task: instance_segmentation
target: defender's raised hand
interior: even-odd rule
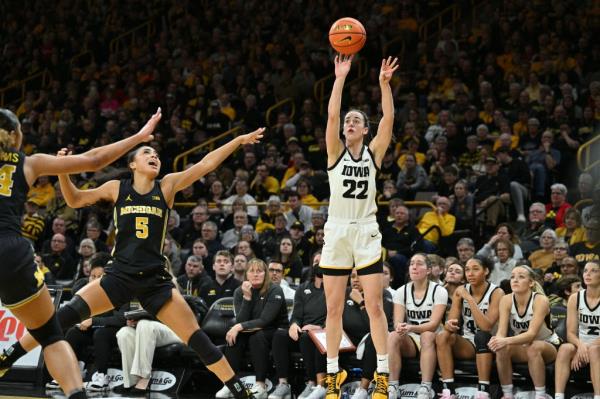
[[[149,142],[154,139],[153,132],[162,117],[161,108],[159,107],[154,115],[151,117],[137,134],[141,136],[143,142]]]
[[[260,142],[264,135],[263,134],[265,130],[264,126],[250,133],[243,135],[239,136],[241,140],[241,145],[248,144],[255,144]]]

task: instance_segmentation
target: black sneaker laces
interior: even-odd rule
[[[327,374],[325,379],[327,387],[326,395],[333,394],[337,394],[338,390],[336,384],[337,377],[337,373],[333,373],[331,374]]]
[[[375,380],[375,391],[378,392],[387,394],[387,391],[388,385],[386,382],[386,378],[379,374]]]

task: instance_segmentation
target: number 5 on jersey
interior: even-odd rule
[[[16,165],[11,165],[7,164],[0,167],[0,196],[10,197],[12,194],[12,187],[14,182],[13,179],[13,174],[17,169]]]
[[[148,221],[149,223],[148,217],[136,217],[135,221],[136,227],[136,237],[142,239],[146,239],[148,236]]]

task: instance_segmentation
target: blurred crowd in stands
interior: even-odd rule
[[[477,1],[458,2],[464,16],[455,25],[424,41],[417,30],[427,18],[454,2],[382,1],[375,2],[347,1],[333,6],[321,1],[121,1],[99,2],[64,0],[51,7],[34,0],[20,4],[3,1],[2,52],[2,85],[7,85],[47,68],[53,78],[46,87],[28,90],[23,101],[12,105],[22,123],[26,152],[54,152],[65,146],[78,153],[136,132],[158,106],[164,115],[151,144],[161,155],[162,173],[171,172],[175,156],[239,125],[244,131],[267,125],[264,144],[244,147],[218,169],[179,194],[170,218],[163,251],[183,292],[203,298],[209,305],[222,296],[232,296],[253,257],[283,268],[279,283],[292,290],[313,275],[313,259],[323,245],[323,226],[327,218],[328,183],[324,134],[325,118],[313,89],[316,82],[333,72],[332,54],[326,37],[331,21],[346,14],[359,18],[367,29],[368,41],[354,63],[366,60],[366,75],[347,84],[342,109],[362,109],[376,125],[380,115],[378,69],[387,43],[401,36],[405,43],[400,73],[392,83],[396,113],[393,142],[378,173],[379,220],[391,289],[406,283],[407,260],[417,251],[429,252],[436,262],[434,279],[443,282],[447,264],[463,263],[477,253],[495,261],[491,280],[500,286],[516,264],[528,263],[535,269],[548,295],[557,295],[562,302],[588,261],[600,259],[600,175],[597,169],[582,173],[576,165],[578,147],[597,136],[600,129],[600,45],[596,40],[600,11],[590,1],[519,1],[487,2],[471,15]],[[55,178],[41,177],[30,191],[23,221],[23,234],[34,245],[49,282],[67,285],[89,274],[89,261],[96,253],[110,251],[114,238],[111,203],[74,210],[65,205]],[[98,173],[72,176],[81,187],[92,188],[112,178],[127,178],[126,164],[118,163]],[[110,40],[151,18],[156,32],[138,35],[118,52],[110,51]],[[88,50],[95,60],[84,66],[69,63],[69,58]],[[271,106],[289,97],[296,107],[292,117],[290,104],[276,109],[269,122],[265,115]],[[209,149],[203,148],[188,157],[189,163],[199,160]],[[429,201],[433,206],[413,206],[414,201]]]

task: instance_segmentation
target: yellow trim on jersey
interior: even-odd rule
[[[168,207],[164,219],[164,223],[161,241],[161,245],[160,252],[161,256],[163,254],[164,246],[164,242],[166,235],[167,231],[167,227],[170,214]]]
[[[115,242],[112,249],[111,254],[111,256],[114,256],[115,251],[116,247],[116,238],[118,233],[118,229],[117,216],[118,216],[117,212],[117,208],[116,205],[114,209],[113,207],[113,217],[115,229]]]
[[[364,265],[357,266],[354,268],[358,270],[363,269],[372,266],[378,262],[381,261],[381,254],[378,258],[373,261],[369,263]]]
[[[15,309],[25,305],[36,299],[36,298],[40,296],[43,286],[43,284],[38,291],[34,294],[29,297],[18,302],[14,304],[4,304],[2,305],[8,309]]]

